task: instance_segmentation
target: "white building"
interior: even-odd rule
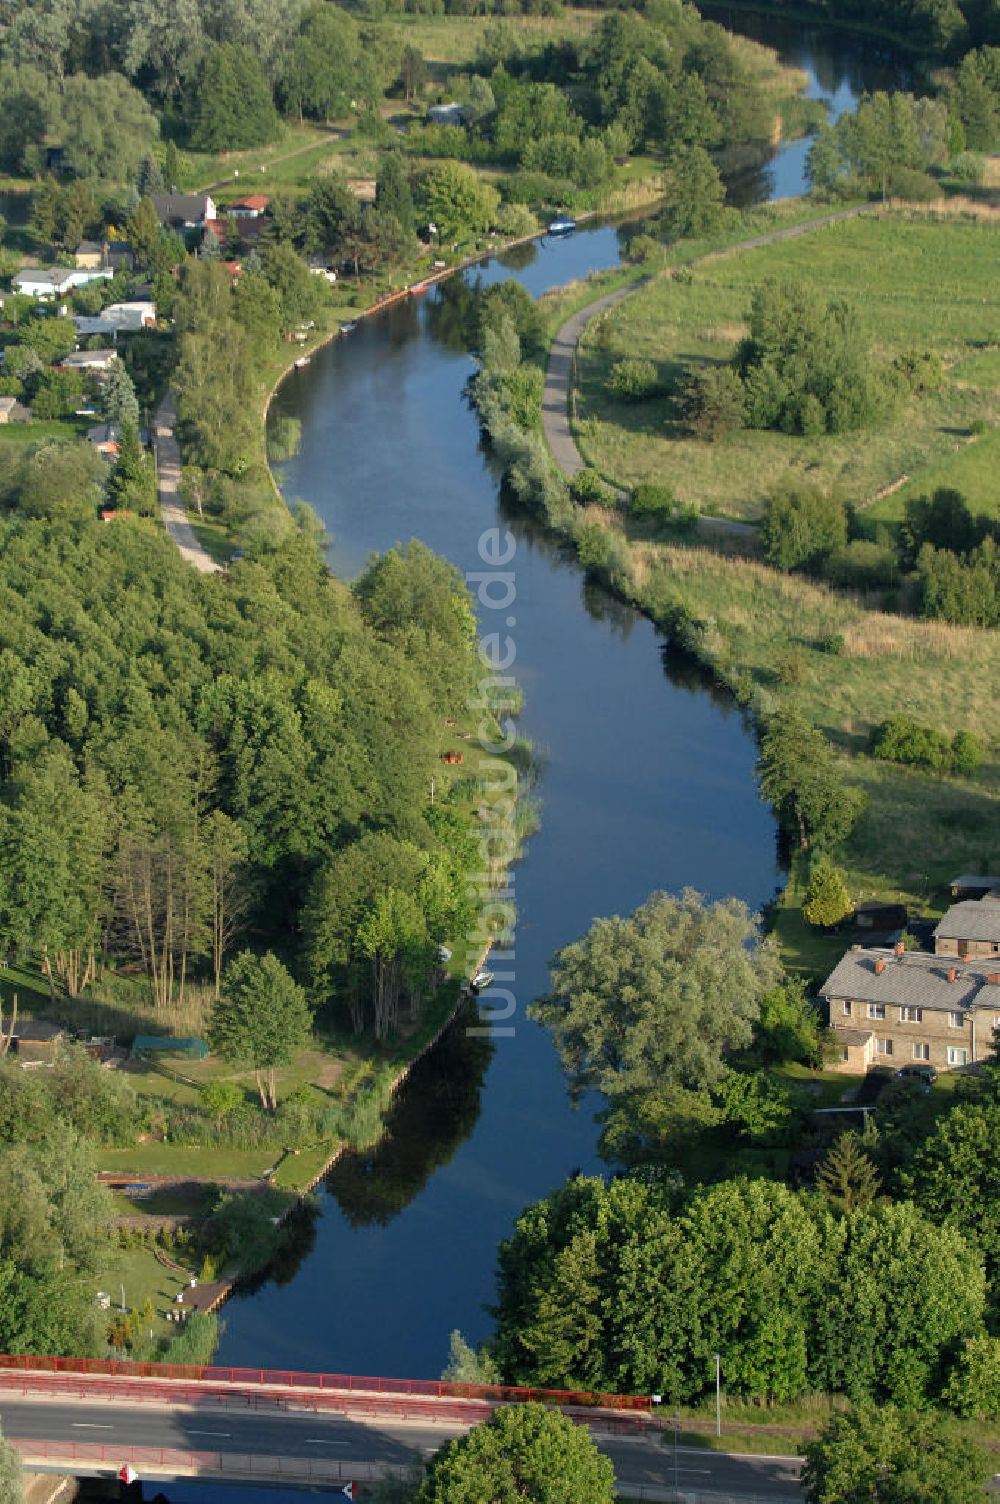
[[[13,279],[13,286],[15,291],[28,296],[49,300],[62,297],[74,289],[96,280],[108,280],[114,275],[110,268],[35,268],[21,270]]]
[[[98,316],[76,316],[74,320],[79,336],[113,336],[119,333],[137,332],[154,327],[156,323],[156,306],[151,300],[136,300],[108,305]]]

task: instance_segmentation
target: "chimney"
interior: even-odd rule
[[[876,975],[881,975],[884,971],[886,962],[884,958],[879,957],[875,960],[874,969]]]
[[[905,945],[901,940],[895,944],[894,950],[897,957],[902,957],[905,953]]]
[[[954,983],[958,977],[958,972],[957,968],[953,967],[947,971],[947,979],[949,983]]]

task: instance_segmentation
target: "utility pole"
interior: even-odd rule
[[[721,1357],[717,1352],[714,1356],[716,1371],[716,1433],[717,1437],[721,1437]]]

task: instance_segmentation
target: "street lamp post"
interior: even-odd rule
[[[717,1437],[721,1437],[721,1357],[717,1352],[714,1356],[716,1375],[716,1433]]]
[[[675,1492],[679,1491],[679,1461],[678,1457],[680,1424],[680,1417],[679,1412],[675,1412],[673,1419],[674,1443],[673,1455],[674,1467],[674,1486]]]

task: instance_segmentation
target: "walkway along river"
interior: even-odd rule
[[[468,572],[484,569],[477,546],[485,530],[500,526],[514,535],[514,599],[503,616],[518,653],[513,671],[525,697],[521,728],[542,751],[542,822],[514,876],[518,909],[513,1034],[490,1041],[469,1036],[460,1024],[417,1068],[396,1104],[385,1141],[372,1154],[344,1159],[320,1191],[321,1215],[298,1263],[226,1305],[219,1361],[385,1375],[437,1376],[446,1360],[448,1332],[457,1326],[474,1343],[488,1334],[496,1248],[521,1208],[577,1169],[597,1170],[592,1102],[571,1110],[559,1064],[547,1035],[526,1018],[527,1005],[546,986],[548,957],[602,914],[627,912],[657,888],[697,887],[715,898],[733,892],[757,908],[771,897],[779,880],[774,824],[753,783],[754,743],[739,712],[683,664],[670,662],[652,625],[587,584],[567,555],[529,523],[507,515],[463,390],[472,369],[458,326],[456,289],[439,288],[375,318],[316,354],[309,368],[288,378],[272,409],[302,420],[302,449],[277,475],[287,500],[306,499],[332,533],[331,566],[344,577],[356,576],[370,553],[416,535]],[[559,241],[547,240],[467,275],[491,281],[515,275],[535,294],[618,262],[617,231],[596,226]],[[850,42],[832,42],[819,59],[825,90],[848,105],[865,66]],[[242,1498],[245,1491],[178,1484],[171,1499]],[[790,57],[815,76],[816,39]],[[802,191],[799,175],[784,176],[778,161],[783,193]]]

